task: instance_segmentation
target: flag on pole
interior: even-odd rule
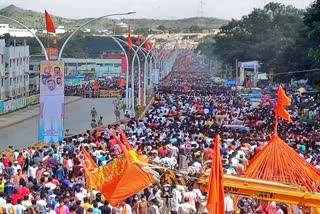
[[[141,45],[141,39],[139,35],[136,41],[136,45],[139,46]]]
[[[275,111],[276,116],[280,117],[285,120],[289,122],[292,122],[290,115],[285,108],[285,106],[287,106],[291,105],[291,99],[286,95],[284,90],[283,89],[281,85],[278,86],[277,95],[277,100],[276,104]]]
[[[283,106],[287,106],[291,105],[291,99],[286,95],[284,90],[280,84],[277,91],[277,103]]]
[[[45,9],[46,28],[48,34],[49,33],[56,33],[55,27],[51,17],[47,11]]]
[[[276,106],[275,112],[278,117],[280,117],[285,120],[289,122],[292,122],[292,120],[289,113],[287,111],[282,105],[278,104]]]
[[[54,38],[53,40],[53,44],[56,45],[58,42],[57,38]]]
[[[131,34],[131,30],[129,25],[128,30],[128,36],[127,40],[128,48],[131,49],[133,45],[132,43]]]
[[[209,181],[208,195],[207,206],[206,206],[210,214],[223,214],[224,212],[224,196],[223,175],[223,171],[221,158],[219,144],[220,146],[220,137],[218,133],[215,138],[213,147],[214,149],[214,154],[212,160],[210,176]]]
[[[148,52],[152,47],[151,42],[147,39],[147,41],[145,43],[145,48]]]

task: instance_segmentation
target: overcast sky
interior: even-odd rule
[[[65,17],[74,18],[96,17],[112,13],[135,11],[138,13],[129,17],[136,18],[176,19],[180,18],[193,17],[197,16],[199,7],[199,3],[201,0],[0,0],[0,7],[4,7],[13,4],[22,8],[39,11],[43,12],[45,8],[52,14]],[[255,7],[263,7],[264,3],[272,2],[269,0],[203,0],[204,6],[204,16],[209,17],[213,17],[227,19],[233,18],[238,19],[247,14]],[[273,1],[292,5],[299,8],[304,8],[309,6],[312,0],[275,0]]]

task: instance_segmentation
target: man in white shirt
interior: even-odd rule
[[[48,79],[47,84],[48,90],[43,92],[43,93],[40,97],[40,116],[43,121],[43,125],[42,125],[40,130],[41,132],[39,136],[40,140],[44,140],[45,143],[56,143],[62,140],[63,130],[64,106],[64,98],[63,91],[56,89],[55,82],[53,79]],[[41,90],[45,90],[42,87]]]
[[[38,168],[36,165],[31,165],[33,166],[29,167],[28,172],[28,177],[32,176],[30,177],[35,178],[36,178],[36,172]]]
[[[183,203],[179,206],[178,213],[179,214],[192,214],[196,213],[196,208],[190,203],[189,202],[189,198],[184,198],[184,203]]]

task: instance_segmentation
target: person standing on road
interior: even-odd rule
[[[116,117],[116,121],[120,120],[120,111],[118,107],[117,106],[114,112]]]
[[[97,111],[96,111],[95,107],[93,107],[90,113],[90,114],[92,118],[92,120],[95,120],[97,115]]]
[[[98,126],[100,126],[98,127],[103,126],[103,117],[101,115],[98,121]]]
[[[91,125],[92,130],[93,129],[98,127],[98,125],[96,121],[96,120],[93,119],[90,125]]]

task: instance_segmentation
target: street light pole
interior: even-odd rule
[[[65,47],[69,41],[74,35],[76,33],[82,28],[91,23],[95,21],[100,19],[109,17],[114,16],[118,16],[134,14],[137,12],[128,12],[126,13],[118,13],[106,15],[96,18],[93,19],[88,21],[81,25],[70,34],[68,38],[67,38],[63,44],[59,53],[58,60],[59,61],[61,60],[62,54],[64,50]]]
[[[22,26],[30,32],[35,38],[41,47],[41,48],[44,53],[46,61],[47,60],[49,60],[47,52],[44,45],[43,44],[39,38],[32,30],[22,23],[12,18],[2,15],[0,15],[1,18],[4,18],[12,21]]]
[[[127,84],[129,79],[129,59],[125,49],[123,47],[117,39],[116,37],[110,36],[120,47],[124,54],[126,59],[126,90],[125,103],[126,107],[128,106],[129,102],[128,93],[129,89],[129,85]]]

